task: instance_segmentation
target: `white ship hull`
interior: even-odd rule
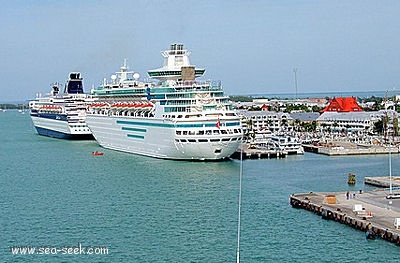
[[[230,157],[238,147],[241,141],[242,133],[233,134],[203,135],[180,136],[176,134],[176,123],[162,119],[148,118],[141,118],[108,116],[92,114],[87,116],[86,121],[94,136],[97,141],[102,147],[115,150],[147,156],[166,159],[185,160],[220,160]]]
[[[31,114],[31,118],[35,128],[40,136],[41,135],[57,138],[68,139],[92,139],[93,137],[90,130],[85,123],[80,123],[78,124],[74,123],[70,123],[66,120],[66,116],[54,114],[55,115],[46,114],[48,115],[43,115]]]

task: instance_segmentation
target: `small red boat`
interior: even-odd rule
[[[92,156],[100,156],[104,155],[104,153],[99,151],[94,151],[93,153],[92,151]]]

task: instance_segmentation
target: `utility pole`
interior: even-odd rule
[[[293,68],[294,76],[295,92],[295,99],[297,100],[298,95],[298,91],[297,78],[297,68]]]

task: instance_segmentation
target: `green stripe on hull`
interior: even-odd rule
[[[133,125],[142,126],[158,127],[169,128],[174,128],[175,126],[174,124],[160,123],[149,123],[143,122],[129,121],[125,121],[117,120],[116,123],[119,124]]]
[[[130,131],[141,132],[145,132],[148,130],[144,129],[138,128],[122,127],[122,130]]]
[[[234,126],[238,126],[241,124],[238,122],[227,122],[226,125],[227,127]]]
[[[144,136],[140,135],[127,134],[127,137],[139,139],[144,139]]]
[[[163,123],[150,123],[146,122],[128,121],[117,120],[116,123],[119,124],[128,125],[132,125],[148,127],[172,128],[194,128],[211,127],[215,127],[217,123],[218,122],[212,123],[189,123],[183,124]],[[142,132],[146,132],[146,129],[134,128],[123,127],[122,129],[124,130],[128,130]],[[229,127],[236,126],[240,126],[240,122],[227,122],[226,121],[225,126]],[[137,130],[130,130],[132,129],[139,129]]]
[[[203,126],[203,124],[201,123],[197,123],[193,124],[177,124],[176,127],[183,128],[202,128]]]

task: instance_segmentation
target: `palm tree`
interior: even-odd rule
[[[301,129],[303,125],[302,126],[303,122],[299,119],[298,118],[296,119],[295,119],[293,123],[294,123],[295,127],[295,128],[297,131],[301,130]]]
[[[254,138],[255,135],[253,129],[253,120],[250,118],[246,120],[246,124],[247,128],[246,134],[244,134],[244,136],[246,140],[250,139],[250,135],[251,136]]]
[[[399,119],[394,117],[393,122],[394,136],[398,136],[399,134],[398,120]]]

